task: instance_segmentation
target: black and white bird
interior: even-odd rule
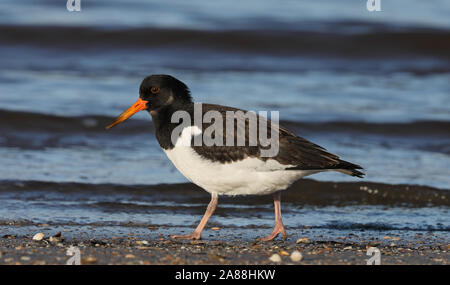
[[[140,85],[140,98],[134,104],[106,128],[108,129],[124,121],[139,111],[146,110],[151,114],[156,136],[160,146],[174,165],[185,177],[211,194],[211,200],[204,215],[196,229],[191,234],[183,235],[173,235],[172,238],[191,239],[200,239],[203,230],[208,220],[218,206],[218,195],[259,195],[274,194],[275,224],[271,234],[260,240],[269,241],[274,239],[281,233],[284,239],[287,235],[281,217],[280,195],[281,191],[286,189],[295,181],[305,176],[324,171],[337,171],[352,176],[363,177],[364,173],[358,170],[361,166],[342,160],[336,155],[329,153],[323,148],[300,137],[280,126],[276,129],[278,137],[278,153],[272,157],[263,157],[261,153],[264,147],[260,144],[239,146],[200,145],[184,143],[194,140],[195,136],[203,136],[209,124],[203,123],[199,126],[192,123],[187,126],[173,140],[172,133],[182,122],[172,124],[172,115],[178,111],[184,111],[194,117],[194,104],[189,89],[184,83],[169,75],[152,75],[145,78]],[[202,115],[209,111],[217,111],[225,118],[227,111],[238,111],[239,109],[225,106],[209,104],[202,104]],[[224,127],[223,138],[230,132],[236,133],[236,128],[228,129]],[[245,133],[247,143],[249,133]]]

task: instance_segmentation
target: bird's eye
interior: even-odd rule
[[[155,94],[159,92],[160,90],[160,88],[158,87],[152,87],[151,89],[151,93]]]

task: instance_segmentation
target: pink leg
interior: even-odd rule
[[[178,239],[191,239],[198,240],[201,238],[201,234],[207,223],[209,219],[214,212],[217,207],[218,203],[218,195],[214,193],[213,193],[211,197],[211,200],[209,204],[203,217],[197,227],[191,234],[181,235],[172,235],[171,238]]]
[[[275,223],[274,228],[271,234],[263,238],[258,239],[264,241],[270,241],[274,240],[281,232],[283,239],[287,239],[287,234],[282,221],[281,212],[281,202],[280,204],[281,196],[281,192],[276,192],[274,195],[275,218]]]

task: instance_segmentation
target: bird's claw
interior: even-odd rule
[[[270,235],[267,236],[262,238],[258,238],[258,240],[263,242],[270,241],[274,240],[281,232],[282,235],[282,237],[285,241],[287,238],[287,234],[285,229],[283,225],[281,224],[280,226],[276,226]]]

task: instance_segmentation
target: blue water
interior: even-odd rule
[[[189,86],[196,101],[226,105],[257,111],[280,111],[280,119],[293,126],[294,132],[365,168],[367,175],[364,180],[390,184],[421,185],[450,190],[450,1],[382,0],[382,12],[367,12],[365,0],[333,1],[235,1],[146,1],[82,1],[82,12],[67,12],[64,1],[3,0],[0,4],[0,118],[0,180],[25,181],[36,180],[54,182],[30,198],[27,191],[4,190],[1,194],[0,225],[4,234],[26,233],[40,223],[49,223],[53,229],[96,226],[111,227],[110,235],[127,232],[148,234],[147,225],[169,226],[167,234],[194,227],[205,205],[174,194],[175,204],[159,201],[159,196],[138,197],[118,195],[54,195],[55,189],[68,187],[59,182],[81,182],[87,190],[96,183],[124,184],[132,190],[132,185],[188,182],[167,159],[155,140],[149,114],[141,113],[107,133],[103,127],[137,99],[139,83],[147,74],[164,73],[177,77]],[[334,237],[365,229],[365,235],[379,237],[392,233],[404,236],[433,230],[448,242],[448,207],[390,207],[369,205],[305,207],[298,201],[288,201],[284,206],[285,224],[296,233],[316,235]],[[224,234],[232,235],[240,231],[243,236],[253,238],[256,232],[261,235],[271,227],[273,216],[269,199],[267,204],[256,207],[225,203],[211,224],[230,229]],[[320,181],[355,182],[355,178],[336,173],[323,173],[311,177]]]
[[[114,0],[81,1],[82,13],[70,13],[66,11],[66,1],[3,0],[0,5],[1,17],[0,22],[7,24],[16,23],[31,25],[46,25],[50,24],[88,26],[95,25],[109,27],[151,26],[156,27],[178,27],[200,29],[264,29],[276,27],[296,29],[305,29],[303,26],[291,25],[300,22],[338,20],[369,21],[390,24],[439,27],[450,28],[450,21],[448,17],[450,10],[448,1],[442,0],[426,1],[412,0],[382,1],[382,12],[368,12],[366,8],[366,0],[348,0],[336,1],[332,0],[308,1],[284,0],[280,2],[275,2],[268,0],[251,0],[247,1],[229,0],[210,1],[194,0],[188,2],[181,0],[169,1],[147,0]]]

